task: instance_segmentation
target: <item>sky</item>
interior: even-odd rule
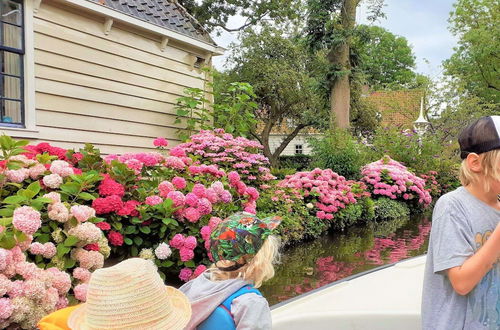
[[[373,24],[381,26],[398,35],[406,37],[413,49],[416,59],[416,71],[428,75],[432,78],[437,78],[442,71],[441,62],[451,56],[457,39],[448,31],[448,22],[449,14],[453,8],[452,6],[455,0],[385,0],[386,5],[384,11],[386,17]],[[237,34],[224,33],[220,36],[213,35],[216,42],[221,46],[227,48],[231,42],[237,42]],[[357,9],[358,23],[367,23],[366,18],[367,7],[362,5]],[[224,69],[225,56],[221,56],[214,58],[214,64],[217,69]],[[237,26],[242,18],[234,17],[230,22],[230,26]]]

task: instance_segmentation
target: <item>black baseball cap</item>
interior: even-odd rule
[[[466,127],[460,134],[458,140],[460,146],[461,158],[464,159],[471,153],[481,154],[496,149],[500,149],[500,116],[486,116],[479,119]]]

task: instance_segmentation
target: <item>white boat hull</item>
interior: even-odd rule
[[[420,256],[369,272],[361,276],[354,276],[295,298],[272,307],[273,329],[280,330],[318,329],[341,330],[414,330],[421,329],[421,319],[420,314],[423,278],[426,256]]]

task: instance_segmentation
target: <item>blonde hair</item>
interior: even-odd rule
[[[275,273],[274,268],[274,264],[278,262],[280,256],[279,252],[280,242],[278,238],[274,236],[269,236],[264,243],[255,256],[251,257],[245,256],[236,262],[232,261],[220,261],[216,264],[221,267],[230,267],[236,263],[245,264],[242,267],[234,271],[225,271],[221,270],[214,264],[211,265],[209,274],[211,280],[217,281],[230,279],[241,278],[246,281],[253,284],[257,288],[261,286],[263,282],[272,278]]]
[[[471,184],[479,182],[480,178],[480,175],[484,176],[484,189],[489,192],[490,188],[490,180],[500,180],[500,149],[496,149],[485,153],[479,154],[479,160],[481,163],[482,170],[480,174],[474,172],[468,167],[467,163],[467,159],[464,159],[461,164],[459,175],[459,178],[463,186],[467,186]]]

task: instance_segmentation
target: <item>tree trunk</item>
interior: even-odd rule
[[[340,15],[342,28],[345,34],[345,39],[340,45],[330,50],[328,57],[331,63],[337,66],[340,71],[342,71],[340,76],[335,79],[331,88],[330,95],[330,103],[331,107],[330,114],[330,128],[349,128],[350,96],[350,86],[349,79],[351,66],[349,60],[351,40],[351,33],[355,26],[356,16],[356,10],[359,0],[344,0]]]

